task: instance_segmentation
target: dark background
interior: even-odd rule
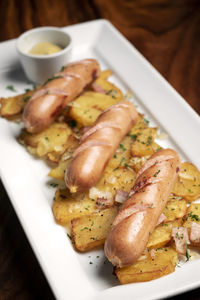
[[[0,0],[0,41],[16,38],[23,32],[32,28],[40,26],[56,26],[60,27],[101,18],[105,18],[111,21],[118,29],[153,65],[200,115],[200,86],[199,82],[200,74],[200,0],[55,0]],[[2,185],[0,185],[0,300],[15,299],[25,300],[42,299],[53,300],[54,298],[29,244]],[[192,300],[196,299],[200,300],[200,289],[195,290],[172,298],[177,300],[182,299]]]

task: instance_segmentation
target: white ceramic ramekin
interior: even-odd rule
[[[56,27],[37,27],[39,28],[32,29],[22,34],[17,40],[17,49],[22,66],[28,79],[36,83],[43,83],[49,78],[57,72],[65,65],[69,62],[71,53],[72,43],[71,37],[65,32],[61,29]],[[35,55],[28,53],[33,46],[40,42],[49,42],[59,46],[63,49],[56,53],[48,55]]]

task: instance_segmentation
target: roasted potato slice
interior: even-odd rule
[[[174,249],[170,248],[163,248],[154,250],[154,258],[148,252],[145,259],[141,260],[130,266],[122,268],[116,268],[116,274],[121,284],[124,284],[136,282],[143,282],[153,280],[160,277],[164,276],[170,273],[174,272],[178,259],[178,254]]]
[[[176,181],[173,191],[172,191],[175,195],[183,197],[189,201],[193,201],[197,199],[200,195],[200,173],[198,169],[193,164],[188,162],[185,162],[181,164],[180,169],[178,175],[179,175]]]
[[[1,107],[0,108],[0,115],[5,118],[10,119],[12,119],[19,116],[22,112],[26,104],[30,98],[34,91],[27,91],[29,92],[11,97],[5,98],[0,98]]]
[[[111,96],[113,98],[119,100],[123,99],[123,95],[120,89],[112,83],[107,80],[108,77],[112,75],[112,71],[110,70],[104,70],[106,71],[102,71],[100,75],[95,81],[92,85],[98,89],[100,87],[106,94]]]
[[[139,115],[138,118],[137,122],[131,129],[129,133],[129,134],[132,138],[134,142],[137,138],[137,134],[143,129],[147,128],[148,126],[147,122],[145,122],[145,118],[144,120],[143,115]]]
[[[183,226],[187,228],[189,233],[191,246],[197,247],[200,248],[200,243],[199,228],[197,230],[196,228],[194,229],[195,233],[195,236],[193,240],[190,235],[191,235],[191,229],[195,222],[196,223],[197,223],[199,227],[200,224],[200,204],[198,203],[192,203],[188,208],[187,213]]]
[[[75,248],[79,251],[83,252],[88,251],[98,246],[103,245],[110,229],[113,221],[118,211],[116,207],[110,207],[112,208],[105,209],[95,214],[87,215],[77,218],[72,220],[72,238],[74,242]]]
[[[57,189],[55,196],[55,197],[52,208],[53,210],[54,217],[57,223],[64,225],[68,223],[73,219],[79,217],[83,215],[90,214],[96,211],[96,206],[94,201],[88,197],[88,194],[84,193],[74,195],[70,194],[68,190],[66,189]]]
[[[47,153],[47,157],[51,163],[52,162],[59,163],[59,164],[65,160],[71,158],[74,151],[78,146],[79,144],[78,140],[72,135],[70,135],[67,140],[64,149],[65,147],[65,150],[63,154],[61,156],[61,153],[56,151]]]
[[[128,163],[129,166],[137,173],[139,170],[150,157],[150,155],[146,155],[148,156],[136,157],[131,157]]]
[[[54,152],[62,154],[65,150],[67,146],[67,142],[72,132],[71,130],[66,123],[54,123],[51,125],[46,129],[39,133],[35,134],[31,134],[25,131],[24,130],[19,139],[27,145],[31,147],[36,148],[36,155],[40,157],[42,157],[48,154],[49,153]]]
[[[137,156],[141,157],[144,156],[151,155],[155,152],[160,149],[159,145],[157,145],[154,141],[157,132],[157,128],[143,128],[145,129],[141,129],[136,135],[135,134],[136,138],[134,142],[131,147],[131,152],[132,156]]]
[[[181,226],[182,222],[182,220],[180,219],[175,221],[161,224],[156,227],[152,233],[149,239],[149,241],[147,245],[147,248],[151,249],[152,248],[159,248],[164,246],[171,240],[171,236],[172,228]]]
[[[114,170],[119,167],[122,166],[128,166],[128,164],[130,157],[130,149],[132,141],[130,137],[128,136],[126,136],[121,142],[113,157],[110,160],[108,164],[108,167],[112,168]]]
[[[192,221],[193,222],[200,224],[200,203],[193,203],[188,207],[187,212],[187,213],[183,226],[188,228],[190,229]]]
[[[117,190],[122,190],[126,192],[129,192],[133,186],[136,178],[136,173],[132,170],[127,168],[123,168],[121,167],[114,170],[108,167],[107,167],[101,179],[95,187],[96,188],[100,191],[105,192],[110,192],[114,197],[115,195]]]
[[[106,109],[111,106],[117,103],[118,99],[112,97],[112,96],[100,93],[94,92],[85,92],[73,102],[69,112],[71,118],[77,121],[80,125],[85,127],[93,125],[96,120],[101,113]]]
[[[174,196],[172,195],[165,208],[163,212],[166,217],[166,218],[165,222],[169,221],[173,221],[173,220],[181,218],[186,214],[187,208],[187,202],[186,200],[179,197]]]
[[[67,167],[68,167],[71,160],[72,159],[69,159],[65,160],[61,161],[63,160],[61,160],[58,165],[59,166],[55,166],[57,167],[51,169],[48,175],[53,178],[59,179],[60,180],[64,180],[65,170],[66,172]]]

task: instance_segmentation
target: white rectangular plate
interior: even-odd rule
[[[189,290],[200,285],[200,260],[191,261],[179,268],[172,274],[150,282],[120,286],[112,274],[112,266],[106,261],[102,249],[83,254],[79,254],[74,251],[64,229],[55,223],[52,213],[51,207],[55,190],[47,184],[50,180],[47,176],[49,169],[44,163],[31,157],[16,139],[20,131],[20,125],[1,119],[0,124],[1,139],[0,156],[0,164],[1,176],[15,210],[33,249],[55,295],[57,299],[62,300],[70,299],[77,300],[105,300],[146,299],[158,299]],[[200,141],[199,137],[200,127],[200,118],[185,101],[158,73],[126,39],[108,22],[104,20],[100,20],[64,28],[72,36],[73,46],[72,61],[91,57],[99,59],[102,69],[108,68],[112,69],[114,74],[111,79],[124,91],[131,90],[135,93],[133,101],[138,105],[139,111],[144,112],[147,117],[151,121],[150,125],[156,125],[168,134],[168,139],[160,145],[169,146],[177,150],[183,159],[193,162],[196,166],[200,168]],[[0,44],[0,96],[14,95],[11,91],[7,90],[6,86],[13,85],[19,93],[30,86],[20,67],[15,47],[15,40]]]

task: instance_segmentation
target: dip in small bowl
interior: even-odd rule
[[[35,83],[43,83],[49,78],[57,72],[59,72],[61,68],[69,62],[71,54],[72,42],[71,37],[66,32],[59,28],[55,27],[40,27],[28,31],[22,34],[17,40],[17,49],[21,63],[26,75],[30,81],[32,81]]]

